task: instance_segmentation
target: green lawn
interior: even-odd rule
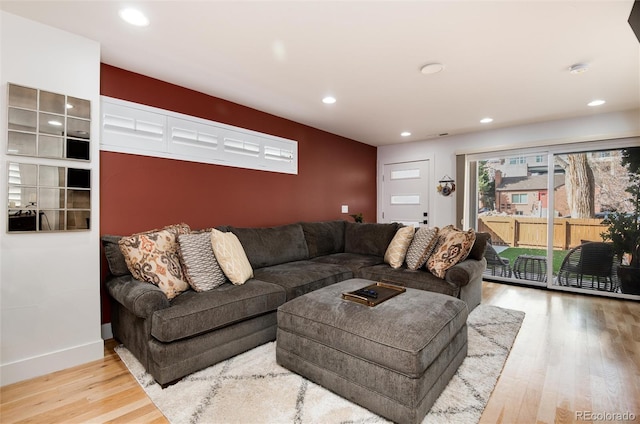
[[[527,254],[531,255],[546,256],[546,250],[541,249],[519,248],[513,248],[511,247],[499,253],[499,256],[509,259],[512,268],[514,264],[516,259],[519,255]],[[567,255],[568,251],[566,250],[553,250],[553,272],[556,276],[565,256]]]

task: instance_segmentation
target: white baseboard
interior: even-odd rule
[[[108,340],[113,338],[111,323],[105,323],[107,324],[102,324],[101,329],[101,335],[103,340]]]
[[[98,340],[87,344],[45,354],[6,364],[0,365],[0,386],[6,385],[44,375],[104,358],[104,344],[103,340]]]

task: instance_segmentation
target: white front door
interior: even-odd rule
[[[417,226],[428,223],[428,191],[430,186],[429,181],[429,160],[421,161],[383,164],[382,211],[382,222],[398,222],[407,225]]]

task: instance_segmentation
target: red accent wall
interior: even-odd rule
[[[365,221],[373,222],[376,218],[376,147],[368,145],[221,99],[108,65],[101,64],[101,94],[294,140],[298,142],[298,175],[293,175],[101,151],[100,160],[101,234],[129,234],[181,222],[185,222],[195,229],[221,225],[248,226],[269,226],[301,221],[313,221],[351,218],[339,212],[341,205],[347,204],[351,213],[363,212]],[[111,321],[107,296],[103,293],[103,323]]]

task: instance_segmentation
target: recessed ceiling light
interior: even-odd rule
[[[574,64],[569,68],[569,72],[574,75],[584,73],[588,71],[589,69],[588,65],[584,64]]]
[[[482,119],[481,118],[480,123],[481,123],[485,124],[493,122],[493,118],[487,117]]]
[[[74,106],[72,104],[68,103],[66,105],[66,109],[72,109]]]
[[[58,121],[54,120],[50,120],[49,122],[48,120],[48,124],[52,125],[53,126],[62,126],[62,123]]]
[[[588,107],[589,106],[593,107],[602,105],[607,102],[604,100],[596,99],[598,100],[594,100],[588,103]]]
[[[336,98],[335,98],[331,96],[327,96],[322,99],[322,102],[326,104],[332,104],[336,103]]]
[[[444,68],[444,65],[440,63],[432,63],[424,65],[420,68],[420,72],[427,75],[429,74],[433,74],[441,72]]]
[[[136,9],[130,8],[120,9],[119,14],[122,19],[128,23],[137,26],[146,26],[149,24],[149,20],[143,13]]]
[[[400,134],[403,137],[407,137],[411,135],[411,132],[405,131]]]

